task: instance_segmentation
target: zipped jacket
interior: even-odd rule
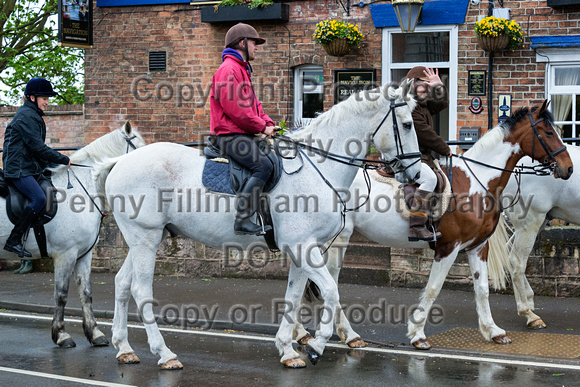
[[[5,177],[15,179],[30,176],[40,175],[48,163],[65,164],[69,164],[69,157],[58,152],[52,149],[45,144],[46,134],[46,125],[42,116],[45,114],[35,104],[27,100],[22,107],[19,108],[13,119],[8,125],[5,131],[3,149],[2,159]]]
[[[275,126],[274,122],[263,111],[261,103],[257,99],[251,80],[250,74],[247,68],[248,64],[230,55],[226,55],[222,64],[213,76],[210,97],[210,131],[212,135],[235,134],[257,134],[263,132],[267,126]]]

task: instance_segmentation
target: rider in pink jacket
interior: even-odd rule
[[[249,62],[254,59],[258,46],[265,43],[254,28],[248,24],[238,23],[227,32],[225,40],[226,49],[222,53],[223,62],[213,77],[210,98],[210,133],[215,136],[218,147],[232,159],[249,169],[253,173],[238,193],[236,220],[234,224],[234,233],[242,235],[260,235],[271,229],[271,226],[259,226],[249,219],[259,210],[259,198],[273,170],[273,164],[260,147],[259,143],[261,139],[255,135],[262,133],[271,137],[276,125],[263,111],[261,103],[257,99],[251,80],[251,67]]]

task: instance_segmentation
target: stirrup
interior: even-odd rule
[[[261,236],[266,235],[267,231],[273,230],[271,229],[273,228],[269,225],[266,225],[262,216],[261,213],[257,212],[256,212],[259,225],[261,228],[261,230],[257,235]]]

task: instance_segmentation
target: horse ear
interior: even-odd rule
[[[125,125],[124,126],[124,130],[127,136],[131,135],[132,131],[132,127],[130,121],[126,121]]]
[[[543,103],[541,107],[539,112],[539,116],[543,116],[543,115],[547,109],[550,103],[550,101],[546,99]]]

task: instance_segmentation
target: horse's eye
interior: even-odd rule
[[[547,138],[548,137],[552,137],[554,136],[554,132],[550,130],[546,131]]]
[[[404,125],[403,126],[405,130],[411,130],[413,126],[412,122],[406,122],[402,124]]]

